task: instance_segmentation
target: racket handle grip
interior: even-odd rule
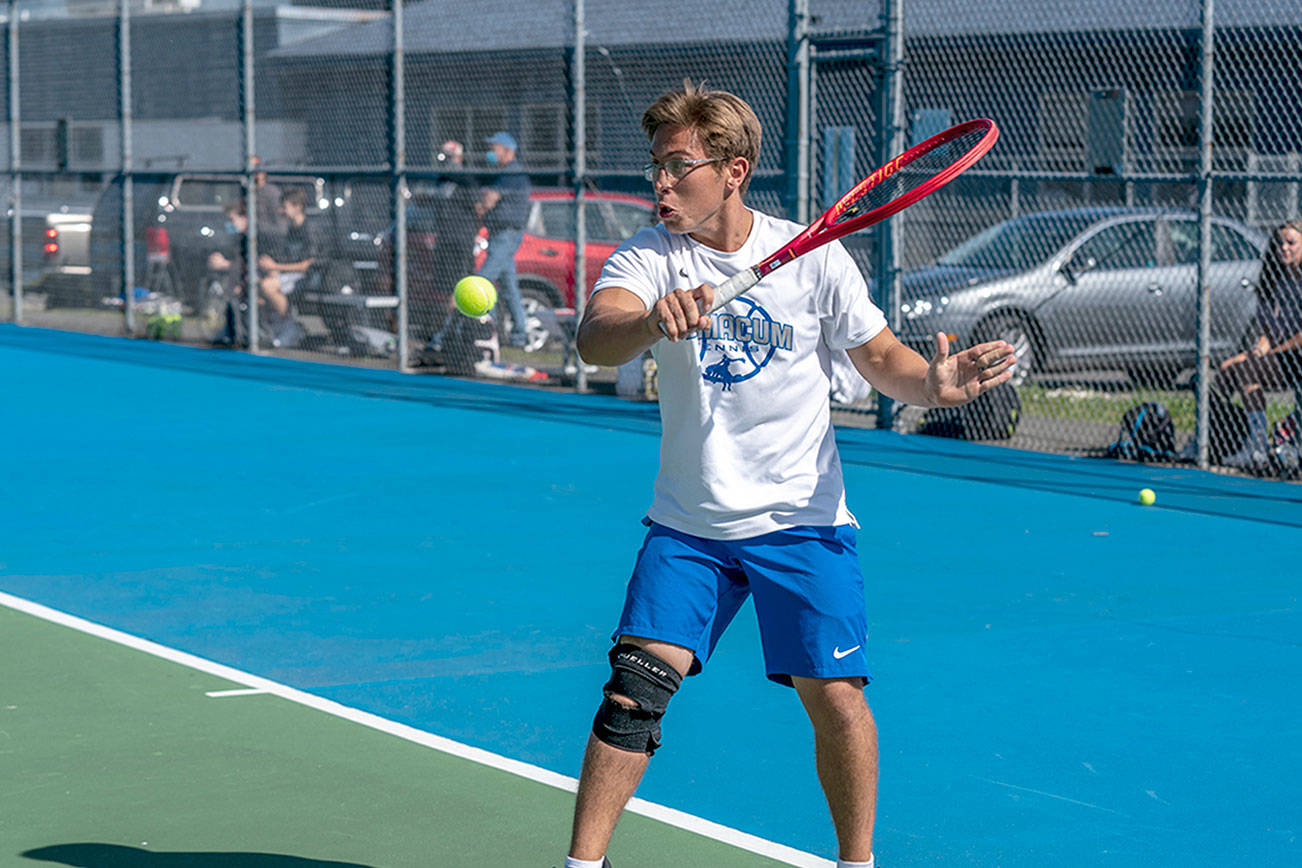
[[[754,286],[759,281],[760,276],[757,268],[752,267],[739,272],[715,287],[713,304],[709,312],[713,313]]]
[[[708,313],[712,313],[748,290],[759,281],[760,276],[757,268],[751,267],[733,275],[715,288],[713,304]],[[663,322],[656,323],[662,332],[667,334]]]

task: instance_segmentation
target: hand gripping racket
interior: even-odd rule
[[[990,119],[978,119],[961,124],[929,138],[886,163],[862,180],[791,241],[759,263],[734,275],[715,288],[712,313],[748,290],[769,273],[809,251],[892,216],[942,187],[971,166],[992,147],[998,136],[998,127]]]

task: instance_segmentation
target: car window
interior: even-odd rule
[[[1073,267],[1079,270],[1109,270],[1157,266],[1155,221],[1146,220],[1117,224],[1106,227],[1084,241],[1072,258]]]
[[[1158,235],[1158,262],[1162,265],[1188,265],[1197,263],[1199,242],[1198,233],[1198,225],[1195,221],[1185,220],[1163,220],[1164,233]]]
[[[617,243],[626,240],[638,231],[654,223],[652,209],[627,203],[608,202],[607,212],[609,228],[601,240]]]
[[[207,207],[220,209],[228,203],[240,200],[243,196],[243,185],[237,181],[219,179],[215,180],[187,179],[180,184],[177,199],[179,205],[190,207]]]
[[[588,242],[603,242],[614,243],[613,234],[608,221],[608,209],[601,204],[590,202],[585,205],[585,222]]]
[[[1229,226],[1213,223],[1211,227],[1212,257],[1214,261],[1227,261],[1254,260],[1260,257],[1261,253],[1253,242],[1242,234]]]
[[[1211,230],[1212,260],[1218,262],[1242,260],[1255,260],[1260,253],[1251,241],[1230,227],[1219,223],[1212,223]],[[1167,222],[1170,248],[1170,263],[1196,266],[1199,256],[1199,225],[1197,221],[1191,220],[1171,220]]]
[[[1092,217],[1076,214],[1057,214],[1048,216],[1026,215],[996,224],[964,242],[937,260],[940,265],[1008,270],[1026,270],[1038,266],[1060,250],[1074,237],[1090,225]]]
[[[538,236],[572,241],[576,232],[573,203],[563,200],[540,202],[536,218],[529,230]]]
[[[361,228],[373,228],[382,227],[392,222],[393,199],[391,190],[384,185],[367,182],[353,181],[335,188],[336,195],[342,190],[344,201],[342,205],[335,204],[347,212],[347,219],[350,227]],[[417,197],[413,196],[412,202],[416,203]]]

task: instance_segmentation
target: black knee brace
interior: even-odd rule
[[[605,699],[594,718],[593,733],[601,741],[617,748],[651,755],[660,745],[660,721],[666,710],[669,699],[681,684],[682,676],[668,663],[656,655],[632,644],[619,644],[609,652],[613,675],[603,688]],[[614,694],[635,702],[631,708],[613,699]]]

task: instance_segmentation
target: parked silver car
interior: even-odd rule
[[[1101,207],[1025,214],[995,225],[963,243],[930,266],[902,276],[901,339],[928,357],[934,350],[934,333],[944,331],[961,347],[1000,337],[1013,345],[1019,358],[1017,382],[1033,373],[1108,369],[1125,371],[1138,382],[1167,383],[1196,364],[1198,223],[1195,212]],[[1267,235],[1236,221],[1214,216],[1211,228],[1211,353],[1221,358],[1238,350],[1252,322],[1256,309],[1255,283]]]

